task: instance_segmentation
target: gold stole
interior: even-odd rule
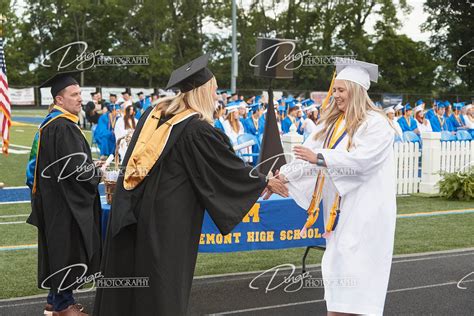
[[[320,206],[325,178],[324,172],[319,170],[315,187],[310,205],[307,210],[308,218],[303,228],[300,233],[300,235],[304,234],[308,228],[310,228],[316,221],[319,216]],[[345,137],[346,131],[344,124],[343,125],[344,114],[341,114],[331,129],[329,128],[323,148],[327,148],[331,149],[335,148],[340,140]],[[337,223],[337,216],[339,212],[340,197],[337,192],[330,212],[330,216],[327,223],[323,237],[327,237],[334,230]]]
[[[171,133],[173,126],[183,121],[193,115],[198,113],[189,109],[175,115],[157,128],[157,126],[162,114],[156,107],[148,116],[139,135],[135,146],[126,166],[124,181],[124,188],[127,190],[132,190],[146,177],[162,153]]]
[[[258,118],[256,119],[254,119],[252,115],[252,119],[257,132],[258,132],[258,123],[259,119]]]

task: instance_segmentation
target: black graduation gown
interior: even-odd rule
[[[101,209],[99,192],[97,187],[100,179],[93,165],[90,148],[78,126],[66,118],[58,118],[45,127],[41,134],[41,138],[37,166],[37,191],[31,196],[32,210],[27,222],[38,228],[38,287],[42,288],[41,283],[52,274],[71,265],[82,264],[87,266],[87,275],[97,272],[100,265],[101,248],[100,227],[100,215]],[[85,271],[80,267],[74,267],[70,272],[61,288],[74,283]],[[45,286],[57,289],[65,275],[65,271],[57,274],[45,282]],[[75,168],[83,165],[88,166],[88,170]],[[72,154],[69,159],[60,159]],[[58,176],[65,178],[58,180]]]
[[[238,224],[256,201],[266,185],[265,176],[257,174],[255,178],[249,177],[250,167],[237,157],[233,151],[227,136],[195,115],[174,126],[164,150],[146,178],[134,190],[126,191],[123,186],[123,176],[119,177],[108,224],[107,234],[101,267],[104,277],[149,277],[149,288],[116,289],[108,288],[98,289],[96,295],[94,315],[106,316],[135,315],[182,315],[186,313],[196,261],[204,211],[206,209],[221,232],[226,235]],[[122,165],[126,165],[142,127],[152,108],[149,108],[139,122]]]

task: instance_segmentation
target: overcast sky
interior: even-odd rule
[[[407,3],[412,7],[412,11],[409,15],[405,15],[399,12],[398,16],[402,24],[402,27],[399,33],[405,34],[412,39],[416,41],[428,41],[430,34],[421,32],[420,27],[421,24],[426,21],[427,15],[423,10],[423,4],[425,0],[407,0]],[[17,0],[17,8],[16,12],[19,14],[23,14],[25,4],[24,0]],[[222,30],[216,29],[215,26],[207,24],[204,31],[208,32],[222,34]],[[366,27],[366,31],[372,34],[374,21],[368,20]],[[251,1],[252,0],[237,0],[237,5],[248,7]],[[281,1],[278,8],[275,9],[275,12],[280,12],[285,9],[287,5],[285,1]],[[228,31],[230,34],[230,29]]]

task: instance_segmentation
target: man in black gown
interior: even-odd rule
[[[36,165],[34,169],[31,201],[33,209],[27,222],[38,228],[38,288],[50,288],[45,311],[52,315],[88,315],[81,312],[82,308],[73,298],[72,290],[78,288],[77,277],[89,275],[98,271],[101,253],[100,224],[100,199],[97,186],[100,179],[93,164],[89,145],[77,123],[82,101],[79,85],[70,73],[59,73],[44,83],[41,87],[50,87],[55,105],[41,126],[37,145]]]
[[[139,288],[103,288],[97,290],[94,315],[106,316],[135,315],[182,315],[186,314],[196,261],[204,211],[207,211],[223,235],[228,234],[239,223],[256,201],[266,186],[273,191],[285,195],[288,191],[278,179],[266,180],[266,176],[256,173],[256,177],[250,177],[251,168],[235,155],[227,136],[195,114],[173,126],[163,150],[149,172],[136,187],[130,188],[126,182],[128,169],[119,177],[108,224],[107,234],[101,269],[105,278],[149,277],[149,287]],[[182,93],[197,88],[209,81],[213,76],[207,66],[206,54],[173,72],[168,87],[179,87]],[[142,146],[140,134],[147,130],[147,124],[155,124],[153,130],[170,123],[174,118],[160,118],[157,110],[150,107],[139,122],[124,159],[123,166],[128,166],[136,146]]]

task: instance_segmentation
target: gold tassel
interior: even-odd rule
[[[322,104],[322,110],[325,110],[329,103],[330,97],[332,96],[332,92],[334,83],[336,76],[336,71],[334,71],[330,86],[328,91],[327,95]]]

